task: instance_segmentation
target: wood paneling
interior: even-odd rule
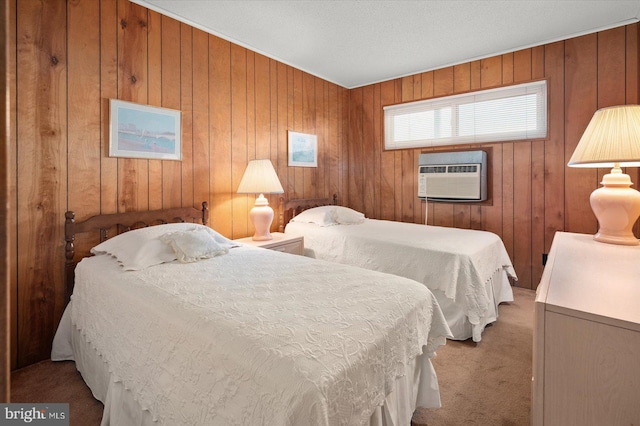
[[[549,252],[555,232],[565,230],[565,177],[566,161],[564,152],[565,136],[565,108],[564,83],[565,77],[564,56],[565,46],[564,42],[558,42],[545,46],[545,77],[548,83],[548,133],[547,138],[544,142],[544,188],[544,241],[545,253]],[[536,287],[539,280],[534,280],[531,284],[532,288]]]
[[[377,217],[386,220],[394,220],[396,211],[395,182],[395,151],[384,151],[384,128],[379,129],[381,133],[380,138],[382,143],[379,147],[379,153],[381,174],[379,195],[380,193],[380,198],[381,210]],[[394,104],[394,99],[395,88],[393,82],[385,82],[380,84],[380,101],[381,107]],[[383,122],[383,113],[373,114],[379,116],[378,120]]]
[[[231,43],[230,48],[230,59],[231,71],[230,76],[231,98],[231,112],[230,116],[231,122],[231,171],[229,185],[225,190],[232,193],[232,213],[234,217],[238,216],[247,217],[249,212],[250,195],[239,195],[232,192],[238,187],[248,161],[247,130],[247,69],[248,62],[247,49]],[[246,220],[239,222],[234,220],[232,224],[232,236],[237,237],[250,234],[250,227]]]
[[[147,35],[148,39],[147,48],[148,55],[147,66],[147,82],[148,104],[154,106],[161,107],[163,94],[162,87],[163,82],[162,63],[162,51],[163,43],[162,39],[163,35],[162,29],[163,16],[156,12],[148,11],[148,31]],[[163,196],[163,161],[153,160],[149,160],[149,209],[153,210],[162,208]],[[187,114],[183,114],[183,118],[182,127],[185,128],[184,117]],[[187,136],[183,134],[183,139]]]
[[[597,43],[598,37],[597,33],[565,41],[565,129],[564,157],[567,162],[571,156],[583,132],[597,108],[597,89],[598,81],[597,70],[598,48]],[[571,186],[571,190],[565,191],[565,227],[573,232],[586,233],[595,233],[597,229],[597,221],[591,210],[584,208],[584,201],[589,199],[591,193],[598,183],[598,169],[586,168],[566,168],[566,184]]]
[[[503,238],[520,277],[519,286],[535,289],[542,273],[541,256],[548,251],[555,231],[595,232],[596,224],[587,199],[605,170],[570,170],[565,165],[586,125],[597,108],[619,103],[638,103],[638,23],[628,26],[348,90],[124,0],[99,0],[8,2],[9,15],[6,68],[10,111],[8,193],[10,207],[7,230],[11,312],[12,369],[49,357],[51,340],[64,306],[61,263],[63,259],[62,227],[64,210],[75,209],[80,219],[94,214],[194,205],[209,201],[214,229],[235,239],[253,233],[247,216],[254,198],[234,192],[250,158],[270,157],[285,188],[284,198],[328,197],[337,192],[341,203],[365,212],[368,217],[493,231]],[[548,81],[549,129],[546,140],[456,146],[491,150],[490,202],[482,204],[423,203],[416,198],[417,163],[421,150],[384,151],[383,106],[539,79]],[[183,122],[183,161],[109,158],[109,102],[112,98],[182,110]],[[288,130],[318,134],[318,168],[287,167],[287,134]],[[270,196],[271,203],[277,210],[281,196]],[[640,173],[632,168],[632,180],[639,181]]]
[[[100,140],[101,148],[100,175],[100,213],[105,214],[118,212],[118,160],[108,156],[109,148],[109,100],[113,98],[118,99],[118,63],[117,42],[118,38],[117,11],[117,5],[116,0],[101,0],[100,5],[100,72],[101,136]]]
[[[363,174],[364,172],[363,143],[363,89],[354,89],[349,92],[349,131],[348,135],[349,139],[348,145],[349,159],[348,190],[349,188],[348,204],[358,211],[363,211],[364,204],[363,195],[364,182],[366,178]]]
[[[203,200],[210,199],[211,195],[210,186],[210,107],[209,56],[209,34],[194,28],[192,36],[192,58],[199,58],[193,61],[192,72],[192,99],[193,103],[192,134],[193,182],[193,195],[194,205]],[[217,221],[215,221],[213,226],[217,226]]]
[[[94,172],[100,169],[101,153],[100,139],[101,131],[100,72],[100,2],[77,2],[68,4],[67,11],[69,20],[68,31],[68,58],[67,89],[69,99],[77,99],[77,102],[68,103],[68,136],[67,159],[68,185],[79,189],[67,195],[67,208],[78,212],[77,220],[83,220],[100,212],[100,175]],[[87,250],[99,240],[79,240],[75,246],[80,250]]]
[[[330,197],[332,193],[346,194],[346,136],[347,90],[125,0],[9,1],[9,28],[7,72],[11,123],[9,145],[9,172],[9,268],[11,299],[12,369],[50,357],[51,341],[64,307],[62,275],[64,258],[62,231],[65,210],[74,209],[79,220],[95,214],[185,206],[199,206],[202,201],[209,201],[212,226],[227,237],[240,238],[253,233],[248,214],[255,196],[235,193],[249,158],[271,158],[288,197]],[[182,110],[182,162],[108,157],[109,128],[109,98]],[[287,129],[319,135],[319,164],[317,169],[287,167]],[[269,196],[273,208],[278,209],[280,196]],[[81,252],[90,248],[91,240],[78,244]]]
[[[18,271],[17,264],[17,216],[13,214],[17,198],[17,130],[15,124],[17,117],[16,51],[17,47],[16,20],[17,0],[11,0],[5,3],[8,9],[6,43],[6,86],[5,96],[8,96],[7,105],[9,109],[7,117],[8,122],[6,139],[7,149],[7,201],[8,205],[6,234],[7,242],[7,258],[9,294],[10,331],[10,364],[12,369],[17,365],[18,317],[18,297],[16,284]]]
[[[401,78],[351,90],[350,121],[349,145],[351,152],[366,143],[357,129],[373,128],[380,140],[384,139],[384,129],[375,125],[383,120],[382,106],[511,84],[546,79],[548,84],[548,134],[546,139],[489,144],[456,146],[452,149],[491,148],[490,202],[481,204],[428,203],[426,207],[428,224],[487,230],[498,234],[504,241],[520,279],[518,285],[527,288],[536,288],[542,274],[542,254],[548,252],[556,231],[596,233],[596,221],[589,204],[589,195],[597,187],[604,170],[567,168],[566,164],[586,126],[597,108],[611,105],[638,102],[638,23],[610,30]],[[424,220],[425,203],[416,201],[415,186],[419,153],[444,150],[448,148],[385,151],[381,144],[369,144],[367,149],[377,150],[373,155],[352,155],[349,159],[349,171],[358,170],[351,178],[349,201],[361,195],[361,178],[376,185],[371,193],[380,198],[371,203],[382,207],[369,217],[410,222]],[[361,93],[374,93],[374,108],[371,120],[367,102],[360,101]],[[369,170],[380,170],[380,180],[366,174]],[[638,181],[638,171],[630,169],[634,181]],[[358,203],[349,203],[353,207],[360,207]]]
[[[178,63],[180,67],[180,77],[179,105],[177,108],[182,111],[182,119],[181,123],[182,131],[182,162],[169,162],[180,166],[181,187],[180,190],[181,195],[180,200],[180,205],[196,205],[197,201],[194,197],[194,147],[193,128],[194,112],[193,77],[194,73],[193,46],[193,35],[194,29],[186,24],[180,24],[180,59]],[[162,84],[170,85],[169,81]]]
[[[213,36],[208,36],[209,40],[208,60],[209,64],[209,130],[207,135],[209,140],[210,153],[209,162],[209,172],[211,196],[211,207],[217,210],[212,216],[212,223],[216,230],[226,235],[232,235],[232,224],[233,220],[232,201],[233,195],[231,187],[231,148],[232,144],[231,129],[231,43]]]
[[[371,164],[375,166],[376,163],[375,158],[378,151],[376,149],[376,140],[374,136],[374,128],[376,124],[374,118],[374,96],[375,86],[368,86],[363,89],[363,102],[362,106],[363,114],[363,123],[368,124],[362,128],[363,140],[363,150],[362,155],[364,164]],[[377,213],[376,202],[374,195],[375,191],[375,173],[368,172],[363,184],[363,209],[361,210],[366,216],[371,217]]]
[[[191,47],[191,42],[185,34],[185,41],[189,43],[181,46],[181,27],[179,22],[162,15],[161,25],[161,60],[160,64],[162,79],[161,89],[162,95],[162,107],[180,110],[184,107],[181,114],[182,146],[182,161],[164,161],[152,160],[148,161],[149,165],[160,162],[162,169],[156,169],[155,175],[151,175],[151,167],[149,167],[148,187],[151,188],[152,178],[162,181],[161,203],[156,200],[156,205],[160,205],[164,208],[181,207],[183,195],[187,198],[185,205],[194,205],[191,198],[192,178],[189,174],[191,181],[183,186],[182,179],[183,169],[188,172],[192,171],[191,160],[192,143],[191,138],[191,115],[192,103],[190,99],[190,76],[191,62],[181,62],[182,59],[191,60],[190,55],[186,54],[181,58],[182,46],[187,53]],[[183,95],[190,104],[181,105]],[[149,208],[151,208],[151,194],[149,193]],[[184,187],[190,188],[185,191]]]
[[[22,364],[30,364],[46,357],[59,319],[63,309],[62,268],[51,267],[64,257],[62,242],[62,224],[67,204],[66,184],[67,180],[68,98],[67,11],[65,2],[54,1],[32,2],[17,2],[17,124],[17,150],[18,166],[17,203],[15,212],[20,212],[17,222],[18,259],[18,283],[26,284],[18,287],[18,357]]]
[[[148,38],[148,27],[147,9],[124,0],[117,0],[117,7],[117,71],[117,99],[144,104],[148,104],[148,54],[147,50]],[[117,187],[118,211],[132,211],[147,210],[149,206],[149,160],[140,159],[118,158]]]
[[[0,225],[1,230],[0,237],[0,351],[0,403],[10,403],[10,374],[11,352],[10,347],[11,335],[10,328],[11,320],[9,274],[8,245],[8,215],[7,209],[8,203],[9,151],[8,116],[6,108],[8,104],[8,75],[7,71],[9,18],[9,2],[3,2],[0,6],[0,75],[4,76],[0,79],[0,92],[3,93],[2,104],[0,108]]]

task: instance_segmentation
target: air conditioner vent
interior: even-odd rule
[[[420,168],[420,173],[477,173],[481,165],[478,164],[474,165],[453,165],[445,166],[447,165],[439,166],[424,166]]]

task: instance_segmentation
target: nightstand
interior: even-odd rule
[[[271,234],[273,238],[272,240],[264,241],[256,241],[252,240],[252,237],[248,237],[234,240],[234,241],[256,247],[259,247],[281,252],[299,255],[304,255],[304,240],[302,236],[289,236],[283,233],[277,232],[272,232]]]

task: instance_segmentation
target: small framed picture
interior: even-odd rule
[[[317,135],[301,133],[292,131],[288,131],[288,166],[317,167]]]
[[[181,112],[177,110],[138,104],[119,100],[110,99],[110,130],[109,157],[121,157],[168,160],[181,160]]]

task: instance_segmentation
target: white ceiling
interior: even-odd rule
[[[640,0],[527,0],[474,0],[380,0],[376,1],[353,0],[131,0],[136,3],[172,17],[247,48],[347,88],[352,88],[439,68],[636,22],[640,17]]]

